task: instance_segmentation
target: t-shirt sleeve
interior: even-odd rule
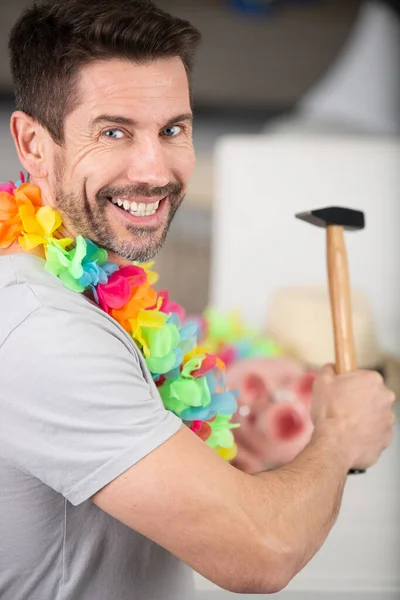
[[[165,409],[154,385],[140,363],[138,350],[122,330],[107,317],[94,310],[84,316],[53,308],[41,307],[15,328],[0,349],[1,398],[0,407],[0,454],[16,467],[38,479],[61,494],[74,505],[80,504],[151,452],[178,431],[182,423],[178,417]]]

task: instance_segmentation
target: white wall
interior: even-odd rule
[[[299,105],[299,116],[306,120],[312,120],[322,123],[340,123],[361,131],[389,135],[400,134],[400,18],[395,16],[393,10],[379,2],[371,2],[365,4],[350,38],[342,51],[338,60],[325,75],[323,79],[305,95]]]
[[[366,216],[366,229],[346,235],[352,285],[366,295],[371,304],[380,339],[385,350],[400,355],[400,140],[373,137],[284,135],[277,134],[268,136],[226,136],[217,145],[215,172],[215,202],[211,302],[223,310],[239,309],[247,321],[261,329],[265,327],[269,300],[277,288],[293,285],[327,285],[325,230],[302,223],[294,217],[295,213],[333,205],[345,206],[364,211]]]
[[[11,113],[11,107],[4,106],[0,106],[0,158],[1,156],[0,165],[0,181],[3,182],[12,179],[18,179],[19,177],[20,165],[14,148],[14,144],[9,129],[9,120]]]

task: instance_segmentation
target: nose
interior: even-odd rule
[[[166,157],[159,140],[147,136],[139,141],[135,146],[130,159],[130,163],[128,173],[128,178],[132,184],[147,184],[153,187],[161,187],[167,185],[170,181],[170,175]]]

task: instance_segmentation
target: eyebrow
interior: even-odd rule
[[[102,114],[95,118],[91,123],[92,127],[101,123],[105,122],[128,126],[133,126],[136,124],[135,120],[125,117],[117,115],[106,114]],[[176,116],[169,120],[163,127],[167,127],[174,124],[178,122],[186,121],[193,122],[193,115],[190,113],[185,113]]]

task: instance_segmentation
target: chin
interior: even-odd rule
[[[102,247],[122,258],[129,261],[140,262],[146,262],[154,258],[164,246],[171,223],[179,205],[174,206],[167,198],[160,202],[159,208],[150,216],[139,217],[128,213],[120,207],[114,205],[110,202],[108,208],[110,215],[106,227],[97,229],[97,237],[99,241],[103,241]]]
[[[160,252],[164,245],[166,240],[166,234],[163,230],[160,234],[149,233],[146,235],[144,231],[139,235],[130,236],[126,241],[111,245],[108,249],[116,254],[120,257],[133,262],[147,262],[153,259]]]

